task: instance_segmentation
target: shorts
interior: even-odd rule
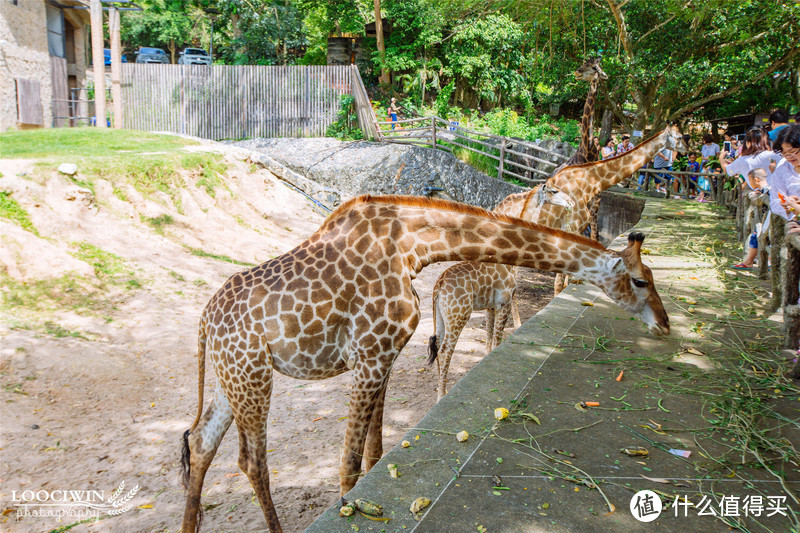
[[[758,247],[758,242],[757,235],[755,232],[750,235],[749,243],[749,247],[757,249]]]

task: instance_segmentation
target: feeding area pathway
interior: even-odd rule
[[[654,525],[661,530],[728,531],[731,526],[746,531],[791,531],[799,528],[800,463],[795,445],[800,441],[800,386],[782,376],[791,367],[778,350],[782,340],[780,316],[765,317],[769,286],[750,273],[731,270],[741,246],[733,239],[732,218],[723,216],[721,208],[684,201],[649,200],[637,229],[648,235],[642,249],[671,320],[672,332],[666,339],[648,335],[643,324],[612,304],[596,287],[586,284],[571,285],[469,372],[404,438],[407,445],[394,447],[346,496],[348,501],[363,498],[383,506],[382,518],[356,513],[342,518],[336,504],[317,519],[306,532],[397,531],[652,531]],[[415,514],[409,510],[418,497],[431,501]],[[507,408],[508,417],[498,421],[494,410]],[[621,236],[610,248],[621,249],[627,240]],[[465,430],[469,436],[463,443],[456,436]]]

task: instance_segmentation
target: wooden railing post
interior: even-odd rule
[[[498,168],[498,179],[503,179],[504,167],[505,150],[506,146],[506,139],[501,137],[500,144],[500,152]]]
[[[770,214],[770,241],[771,245],[770,250],[772,297],[769,308],[769,312],[773,312],[781,307],[783,301],[782,297],[781,274],[781,249],[783,244],[785,231],[785,220],[777,214]]]
[[[436,116],[432,117],[431,118],[432,140],[434,150],[436,147],[437,142],[436,129]]]

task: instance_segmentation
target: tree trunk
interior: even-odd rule
[[[381,0],[374,0],[375,20],[377,46],[381,65],[381,74],[379,78],[379,83],[383,85],[388,85],[390,82],[389,70],[385,67],[385,61],[386,57],[381,12]]]
[[[604,108],[601,124],[601,130],[599,135],[601,146],[605,146],[612,134],[613,126],[613,113],[609,108]]]

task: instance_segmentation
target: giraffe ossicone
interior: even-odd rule
[[[610,298],[666,335],[670,323],[653,283],[651,271],[640,261],[640,240],[633,239],[625,250],[616,253],[589,239],[475,207],[446,201],[402,196],[362,197],[343,203],[309,239],[287,253],[229,278],[207,304],[201,316],[198,338],[199,399],[196,420],[184,435],[182,461],[187,492],[182,531],[195,531],[199,523],[203,480],[225,433],[235,419],[239,435],[239,465],[250,480],[271,532],[282,531],[270,492],[267,459],[267,425],[274,370],[299,379],[323,379],[348,371],[351,358],[353,377],[340,470],[340,494],[350,491],[361,474],[362,462],[368,471],[382,457],[382,425],[386,386],[392,365],[420,321],[419,300],[410,282],[428,264],[444,261],[482,261],[574,273],[602,288]],[[218,377],[214,399],[203,409],[206,356]]]

